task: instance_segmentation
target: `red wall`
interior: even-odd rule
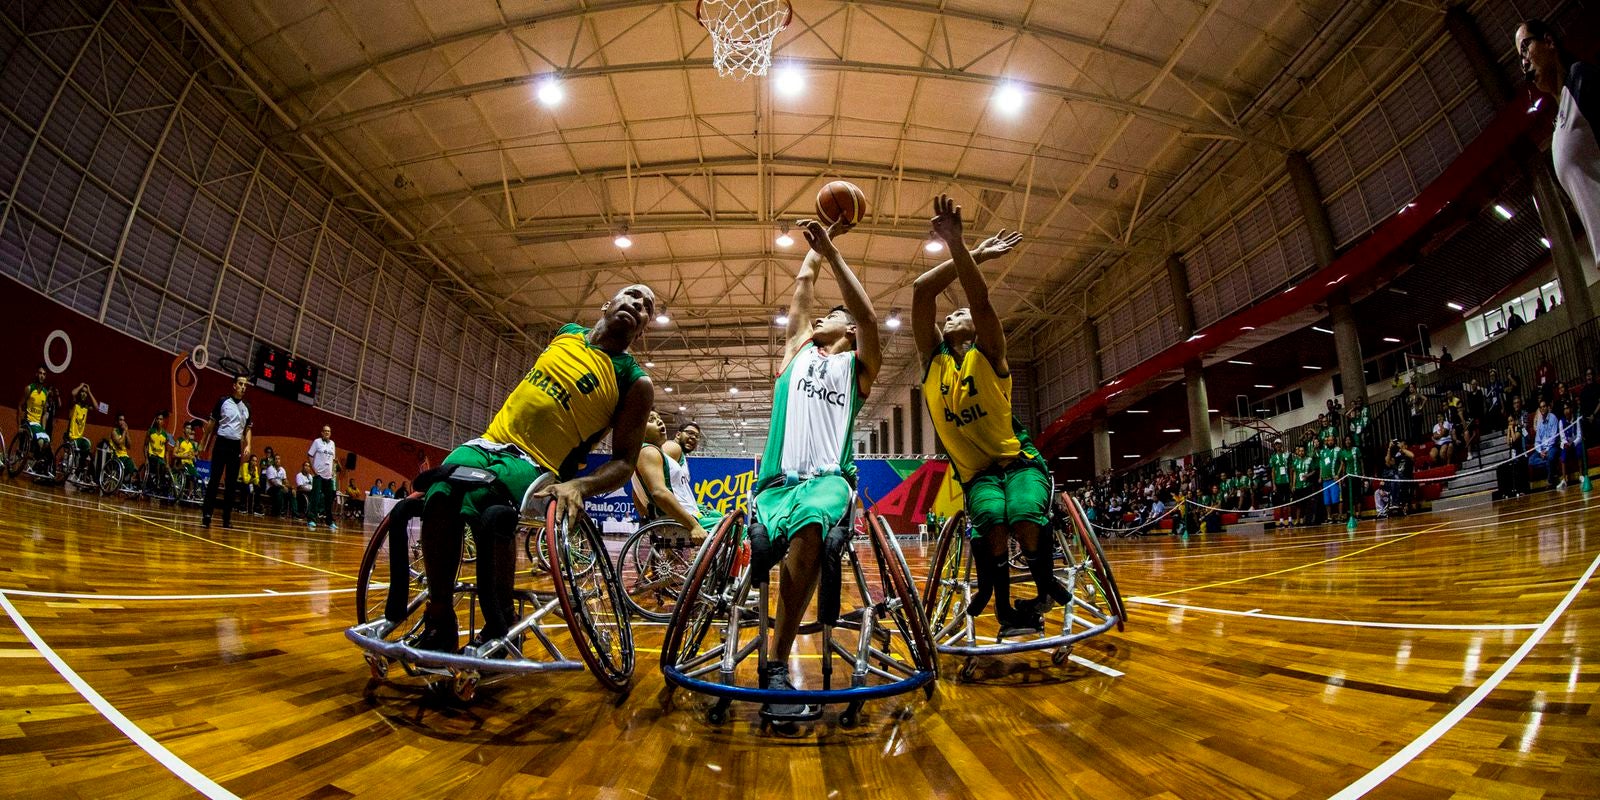
[[[71,402],[67,394],[81,382],[88,381],[97,400],[109,406],[109,415],[91,412],[89,438],[94,442],[106,435],[119,412],[127,415],[134,446],[142,452],[144,431],[157,411],[179,405],[181,414],[169,417],[168,430],[176,430],[186,418],[205,419],[216,400],[230,390],[231,377],[215,369],[219,354],[211,354],[211,368],[199,371],[198,385],[191,388],[188,371],[180,382],[174,380],[174,354],[137,340],[67,308],[6,277],[0,275],[0,295],[10,299],[7,330],[0,360],[0,428],[9,439],[17,429],[17,403],[40,361],[59,364],[66,360],[66,348],[58,336],[47,360],[43,348],[53,332],[60,331],[71,341],[71,357],[62,373],[50,373],[49,383],[61,393],[63,405]],[[253,411],[253,451],[259,456],[270,445],[281,455],[290,474],[298,470],[310,442],[325,424],[330,425],[342,459],[351,451],[358,455],[356,470],[341,475],[341,485],[352,476],[363,491],[374,481],[409,481],[425,464],[438,465],[446,451],[310,406],[252,389],[246,396]],[[66,427],[64,408],[52,433],[57,443]],[[250,354],[227,354],[239,359]]]

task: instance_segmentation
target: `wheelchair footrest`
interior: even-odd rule
[[[524,659],[486,658],[416,648],[399,642],[386,641],[373,635],[373,623],[346,629],[345,636],[364,651],[418,667],[448,670],[473,670],[483,673],[510,673],[521,674],[557,671],[579,671],[587,669],[582,662],[569,660],[535,661]]]

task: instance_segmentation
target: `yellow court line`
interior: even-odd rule
[[[265,559],[351,580],[359,580],[356,576],[325,569],[293,561],[286,560],[224,543],[181,530],[134,513],[117,509],[117,513],[139,520],[147,524],[238,552],[259,557]]]
[[[1451,525],[1458,521],[1453,520],[1423,529],[1330,558],[1260,574],[1174,590],[1155,594],[1141,595],[1141,597],[1152,599],[1206,589],[1229,585],[1283,574],[1344,559]]]

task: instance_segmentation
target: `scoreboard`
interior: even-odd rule
[[[314,405],[320,380],[320,368],[290,354],[285,350],[266,343],[258,345],[254,366],[254,383],[260,389],[310,405]]]

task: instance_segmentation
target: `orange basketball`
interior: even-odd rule
[[[830,225],[842,219],[852,225],[861,223],[868,209],[868,204],[865,195],[859,187],[847,181],[834,181],[827,184],[819,191],[816,201],[816,213],[823,225]]]

